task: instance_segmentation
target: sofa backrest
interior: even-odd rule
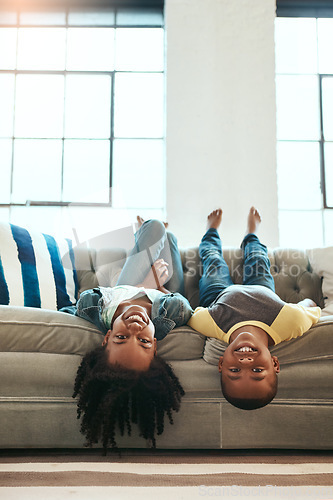
[[[268,254],[271,265],[271,271],[275,281],[276,293],[286,302],[296,303],[307,297],[311,298],[319,305],[323,307],[324,303],[321,285],[321,278],[312,270],[306,251],[297,249],[275,248],[277,249],[269,249]],[[197,247],[193,247],[182,251],[185,282],[185,293],[193,308],[199,304],[199,295],[198,286],[201,273],[201,265]],[[223,249],[223,254],[230,271],[231,277],[235,284],[241,284],[243,273],[243,255],[241,249],[232,247]]]
[[[276,248],[269,250],[268,254],[271,262],[271,271],[275,281],[276,292],[284,301],[295,303],[307,297],[311,298],[323,308],[324,304],[321,283],[321,278],[312,270],[307,252],[299,249]],[[75,258],[79,282],[80,291],[99,286],[114,286],[126,259],[126,250],[119,248],[104,248],[98,250],[83,248],[75,248]],[[202,270],[197,246],[185,249],[181,249],[185,284],[185,294],[194,309],[199,305],[199,294],[198,285]],[[242,283],[243,267],[242,251],[238,248],[230,247],[224,249],[224,257],[228,265],[231,276],[235,284]]]

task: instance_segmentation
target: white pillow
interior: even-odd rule
[[[319,275],[322,279],[322,288],[324,299],[325,308],[322,311],[322,315],[326,315],[333,314],[333,247],[325,247],[312,249],[307,250],[309,260],[314,272]]]
[[[71,240],[66,239],[57,241],[50,235],[31,232],[24,228],[0,221],[0,304],[6,305],[25,306],[56,310],[76,303],[78,287],[74,257]],[[63,264],[62,258],[66,255],[66,268]]]

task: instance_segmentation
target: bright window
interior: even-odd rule
[[[290,17],[277,17],[275,26],[276,52],[277,149],[278,200],[279,204],[280,238],[280,245],[312,247],[333,244],[333,228],[331,223],[333,204],[333,121],[332,117],[333,93],[333,66],[331,52],[333,41],[333,19]]]
[[[0,12],[0,157],[1,164],[0,207],[17,207],[27,205],[65,206],[69,204],[120,207],[162,209],[164,205],[164,35],[162,11],[136,11],[115,9],[102,11],[14,12]]]

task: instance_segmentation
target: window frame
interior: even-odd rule
[[[124,29],[128,28],[139,29],[165,29],[163,9],[164,2],[160,0],[154,1],[131,0],[123,2],[115,1],[106,3],[99,0],[92,3],[88,0],[81,2],[70,1],[65,3],[54,0],[50,5],[62,10],[66,16],[65,24],[32,24],[20,23],[20,14],[28,10],[16,8],[12,5],[10,10],[17,12],[16,24],[0,24],[0,28],[66,28],[103,28]],[[115,68],[111,71],[67,70],[40,70],[0,69],[0,74],[13,74],[15,78],[14,93],[16,88],[16,77],[23,74],[48,75],[61,75],[65,77],[69,75],[105,75],[111,78],[110,121],[110,135],[107,139],[89,138],[84,139],[97,141],[102,140],[108,140],[110,144],[109,173],[109,198],[107,202],[86,202],[34,200],[28,200],[24,203],[14,202],[0,203],[0,208],[33,206],[60,207],[113,207],[112,192],[113,185],[112,181],[113,175],[113,151],[114,141],[118,139],[114,133],[115,93],[115,84],[116,74],[125,73],[162,74],[165,80],[165,65],[162,71],[146,70],[116,70]],[[107,6],[114,14],[114,22],[106,24],[74,24],[69,22],[69,15],[73,7],[82,11],[102,10]],[[145,11],[161,14],[161,23],[117,23],[118,13],[134,11],[134,12]],[[14,165],[14,142],[17,138],[13,131],[13,135],[5,138],[12,141],[12,148],[11,169],[10,173],[11,179],[10,196],[12,192]],[[61,197],[63,193],[64,165],[64,143],[67,138],[63,136],[56,139],[62,141],[61,188]],[[48,13],[44,0],[38,0],[31,6],[38,11]],[[123,139],[158,140],[165,140],[165,133],[160,137],[146,137],[142,138],[128,137]],[[54,139],[40,138],[36,137],[28,139],[49,140]],[[18,50],[18,44],[15,49]]]
[[[276,16],[286,18],[304,17],[317,19],[320,18],[333,18],[333,0],[320,0],[320,2],[301,0],[277,0],[277,5]],[[320,176],[323,210],[333,210],[333,206],[328,205],[327,200],[325,161],[325,143],[333,141],[326,141],[324,135],[323,110],[323,100],[322,83],[324,78],[333,78],[333,74],[326,74],[317,72],[313,74],[318,77],[319,93],[319,112],[320,138],[317,142],[319,143],[320,158],[319,157],[320,169]],[[281,140],[277,142],[284,142]]]

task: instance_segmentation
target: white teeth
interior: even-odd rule
[[[132,315],[126,319],[131,320],[139,321],[143,322],[143,320],[141,316],[137,315]]]
[[[249,347],[242,347],[238,349],[237,348],[237,352],[255,352],[255,350],[253,348]]]

